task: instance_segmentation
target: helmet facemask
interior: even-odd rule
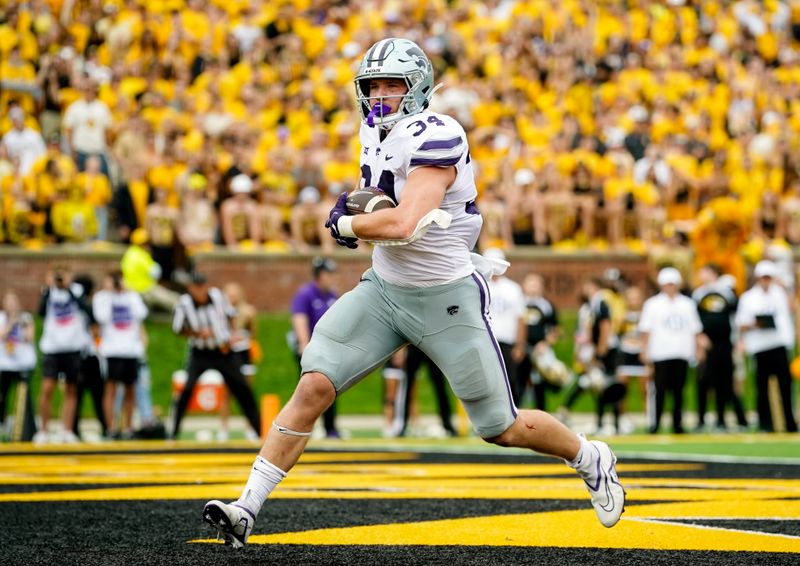
[[[388,131],[399,120],[423,111],[427,106],[434,89],[432,67],[424,53],[413,42],[403,39],[391,38],[379,42],[368,51],[362,62],[355,80],[357,98],[363,121],[371,127],[376,126]],[[406,94],[375,97],[377,101],[370,104],[370,80],[383,79],[400,79],[405,83],[407,90]],[[391,109],[385,102],[392,98],[402,98],[396,112],[388,113]],[[377,59],[370,55],[376,52],[380,53],[383,58]]]
[[[372,77],[366,79],[356,80],[356,87],[359,103],[364,120],[370,127],[377,126],[383,129],[391,129],[394,123],[406,116],[417,112],[410,111],[414,102],[413,97],[409,97],[411,89],[405,76],[391,76]],[[406,85],[406,92],[402,94],[370,97],[370,81],[377,78],[395,79],[402,80]],[[391,113],[391,106],[386,103],[389,99],[400,100],[396,111]],[[371,105],[371,100],[378,100]]]

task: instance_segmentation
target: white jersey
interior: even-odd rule
[[[689,297],[679,294],[671,298],[666,293],[662,292],[645,301],[639,321],[639,330],[649,334],[647,355],[654,362],[676,359],[693,360],[695,356],[696,335],[703,331],[696,304]]]
[[[86,318],[78,301],[83,291],[81,286],[73,284],[69,290],[53,287],[46,290],[43,298],[44,302],[40,311],[44,318],[42,335],[39,344],[40,349],[43,354],[69,353],[77,353],[84,350],[86,339]]]
[[[472,165],[466,135],[460,124],[449,116],[426,111],[398,121],[381,142],[380,135],[382,129],[362,123],[360,132],[361,152],[361,187],[376,186],[382,189],[398,203],[402,200],[402,192],[409,174],[418,167],[431,166],[445,167],[456,166],[456,179],[446,192],[440,208],[452,214],[452,224],[445,230],[433,224],[424,237],[408,245],[384,247],[376,246],[373,252],[373,268],[380,277],[391,284],[409,287],[426,287],[447,283],[469,275],[475,270],[470,258],[470,250],[475,246],[482,226],[482,219],[474,203],[477,196]]]
[[[509,278],[500,276],[489,280],[488,284],[491,296],[491,300],[489,309],[493,327],[498,342],[512,345],[516,344],[519,320],[526,313],[526,302],[521,286]]]
[[[141,358],[144,353],[144,347],[141,331],[141,322],[147,317],[147,309],[139,294],[132,291],[115,292],[104,290],[95,294],[93,301],[93,310],[94,316],[101,329],[101,340],[98,353],[105,358]]]
[[[755,354],[781,347],[792,348],[795,340],[794,329],[789,300],[787,293],[779,284],[772,283],[766,291],[758,284],[747,291],[741,296],[735,318],[736,327],[757,325],[757,327],[743,333],[744,345],[748,354]]]
[[[34,343],[28,340],[25,335],[28,328],[32,328],[34,323],[31,314],[23,311],[10,326],[8,314],[0,310],[0,329],[5,329],[4,334],[0,334],[0,371],[19,372],[33,371],[36,364],[36,353]]]

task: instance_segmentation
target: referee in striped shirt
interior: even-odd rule
[[[181,421],[198,379],[202,373],[209,369],[216,369],[221,373],[229,390],[237,400],[255,433],[260,435],[261,425],[260,416],[253,393],[241,373],[237,356],[233,355],[230,347],[231,337],[231,321],[235,313],[232,307],[218,288],[209,286],[206,277],[199,273],[193,273],[188,288],[188,293],[182,295],[175,310],[173,322],[173,331],[177,334],[188,336],[190,348],[187,371],[187,381],[176,407],[172,437],[177,439]]]

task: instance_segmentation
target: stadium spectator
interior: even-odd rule
[[[2,92],[0,92],[0,107],[5,108],[13,104],[19,104],[27,113],[33,113],[35,106],[35,96],[38,95],[36,81],[36,70],[32,62],[37,50],[35,42],[31,36],[23,32],[19,42],[15,42],[17,34],[11,27],[6,29],[12,33],[6,35],[7,41],[4,47],[4,59],[0,65],[0,77],[2,77]],[[19,31],[25,30],[19,21],[17,20]],[[13,21],[16,16],[12,11],[9,19]]]
[[[785,429],[790,432],[797,432],[797,425],[793,413],[791,379],[788,363],[788,349],[793,347],[795,338],[791,307],[786,291],[775,280],[778,274],[777,266],[771,261],[762,259],[754,269],[755,285],[741,296],[735,319],[735,323],[742,335],[746,352],[754,358],[756,366],[756,398],[760,431],[771,432],[775,430],[777,416],[773,415],[770,405],[769,382],[772,375],[777,378]]]
[[[150,251],[154,259],[161,269],[160,279],[170,281],[176,266],[176,246],[178,242],[177,236],[179,212],[177,208],[168,204],[168,190],[161,188],[156,188],[153,192],[155,200],[147,206],[144,228],[147,232],[150,243]]]
[[[800,177],[793,180],[787,190],[780,204],[779,211],[778,234],[776,234],[776,239],[782,239],[792,246],[800,245]]]
[[[514,246],[511,214],[504,200],[498,192],[496,185],[490,184],[486,188],[478,200],[478,206],[484,218],[484,223],[479,240],[479,247],[483,249],[496,248],[508,250]]]
[[[253,393],[241,373],[240,357],[233,354],[230,346],[233,335],[231,323],[235,313],[219,288],[209,286],[205,275],[196,272],[191,275],[187,293],[182,295],[175,309],[172,329],[175,333],[187,337],[189,341],[189,351],[187,363],[187,380],[183,390],[176,402],[171,438],[178,439],[181,422],[198,379],[202,373],[209,369],[216,369],[221,373],[229,390],[237,400],[245,415],[254,434],[258,435],[261,429],[261,419]]]
[[[29,197],[33,199],[34,207],[38,210],[45,211],[49,208],[53,195],[56,191],[58,186],[70,185],[76,176],[76,168],[73,160],[62,152],[60,146],[61,138],[57,132],[47,139],[46,151],[34,164],[26,180],[26,187]],[[43,176],[51,176],[48,180]]]
[[[268,189],[262,189],[259,194],[259,200],[256,207],[256,214],[260,230],[260,239],[266,251],[274,251],[285,252],[290,250],[290,236],[284,225],[282,210],[277,206],[269,202]],[[330,245],[327,240],[323,240],[323,249],[330,249]]]
[[[19,173],[24,176],[28,174],[37,160],[46,153],[45,143],[41,133],[25,125],[25,113],[18,105],[8,112],[13,128],[2,137],[2,143],[5,147],[11,159],[18,158],[20,162]]]
[[[239,174],[232,178],[230,185],[232,196],[223,200],[220,207],[220,219],[223,243],[229,248],[236,249],[246,241],[251,243],[259,240],[259,225],[255,200],[250,196],[253,188],[253,180],[245,174]]]
[[[702,333],[702,327],[695,303],[679,292],[683,281],[679,270],[666,266],[658,274],[657,282],[661,292],[645,301],[639,323],[642,341],[641,358],[644,363],[652,364],[653,381],[655,386],[655,403],[653,417],[649,430],[652,435],[658,432],[667,393],[672,395],[672,416],[673,434],[683,434],[683,398],[689,363],[693,360],[701,361],[705,360],[705,346]]]
[[[135,163],[127,173],[125,179],[115,188],[112,205],[115,216],[118,239],[124,242],[129,242],[133,231],[144,226],[146,218],[146,208],[151,199],[151,189],[146,180],[146,166]]]
[[[741,201],[740,213],[752,220],[765,188],[782,197],[796,174],[799,122],[797,117],[798,17],[784,2],[746,3],[669,3],[654,11],[644,6],[579,0],[553,8],[527,3],[504,3],[496,18],[484,18],[482,9],[433,4],[425,12],[396,14],[391,2],[375,8],[375,23],[390,17],[397,36],[421,37],[446,20],[434,62],[447,84],[431,104],[456,111],[472,141],[479,189],[509,181],[513,171],[527,169],[535,174],[542,188],[547,166],[555,162],[558,176],[578,187],[566,192],[578,200],[577,216],[562,208],[563,195],[551,196],[550,232],[561,238],[552,245],[643,250],[642,243],[657,236],[666,217],[684,232],[694,224],[700,207],[716,196],[733,196]],[[50,5],[14,5],[1,67],[0,112],[16,104],[28,114],[29,125],[49,138],[80,97],[86,80],[100,85],[97,98],[110,112],[114,141],[114,184],[140,179],[128,173],[133,161],[146,170],[160,167],[176,152],[203,153],[211,198],[224,190],[218,177],[234,163],[246,163],[283,210],[286,225],[298,188],[312,184],[325,194],[324,185],[358,177],[348,71],[360,49],[378,37],[380,27],[366,18],[353,18],[358,6],[351,4],[309,15],[302,6],[245,5],[184,7],[167,18],[156,5],[108,7],[70,3],[55,13]],[[527,212],[511,205],[511,196],[499,190],[514,224],[517,243],[546,243]],[[632,165],[620,164],[623,154],[653,175],[643,184],[633,182]],[[604,186],[603,199],[594,201],[586,186]],[[41,102],[38,126],[32,116],[37,96]],[[9,119],[1,119],[0,133],[10,129]],[[673,181],[664,186],[664,173],[666,165]],[[183,166],[192,158],[183,154],[176,159]],[[316,42],[328,32],[336,41]],[[302,75],[299,68],[326,70]],[[657,153],[659,165],[644,166]],[[642,217],[637,227],[628,213]]]
[[[306,186],[298,193],[298,201],[292,209],[290,216],[291,237],[296,251],[308,252],[311,246],[317,246],[329,239],[324,224],[326,215],[321,216],[320,198],[320,191],[314,186]]]
[[[72,284],[71,274],[67,269],[59,268],[47,275],[47,285],[42,293],[38,313],[44,318],[43,329],[39,344],[39,348],[43,355],[42,384],[40,395],[40,410],[41,426],[34,438],[34,443],[47,443],[51,438],[49,431],[50,414],[53,394],[59,379],[63,377],[65,384],[64,398],[62,404],[63,432],[53,438],[69,443],[79,441],[72,430],[76,415],[77,393],[77,384],[81,360],[81,352],[85,346],[86,320],[93,321],[91,309],[82,296],[83,290],[80,286]]]
[[[36,352],[34,344],[35,330],[32,314],[22,310],[17,293],[9,291],[4,294],[0,314],[0,436],[5,436],[4,424],[8,403],[10,387],[21,382],[29,383],[33,371],[36,365]]]
[[[59,242],[84,243],[94,238],[97,234],[99,220],[95,213],[94,206],[86,197],[83,186],[72,184],[54,193],[53,203],[50,212],[50,220],[54,236]]]
[[[37,237],[43,238],[44,222],[36,223],[37,218],[34,214],[25,189],[25,184],[22,178],[18,173],[19,158],[13,160],[14,174],[6,177],[2,186],[4,194],[3,207],[5,241],[16,244],[21,244]]]
[[[181,243],[186,249],[189,254],[213,247],[215,235],[217,231],[218,223],[217,214],[212,203],[206,194],[207,178],[199,173],[194,173],[189,176],[186,190],[183,195],[178,221],[178,236]]]
[[[303,353],[310,340],[316,325],[322,316],[336,301],[338,297],[335,287],[335,273],[338,267],[335,261],[322,257],[316,257],[312,259],[311,268],[313,279],[299,288],[291,301],[292,342],[295,356],[299,365]],[[336,406],[335,402],[324,412],[323,420],[326,436],[330,438],[339,438],[340,434],[336,426]]]
[[[43,108],[39,115],[39,120],[43,137],[48,140],[54,136],[58,136],[61,129],[62,113],[62,103],[63,97],[60,90],[70,85],[70,73],[67,66],[68,56],[71,52],[66,48],[61,48],[59,52],[55,54],[46,53],[41,56],[39,63],[40,67],[37,76],[37,83],[42,92],[43,102]]]
[[[99,157],[101,164],[100,168],[104,175],[108,176],[109,172],[107,152],[113,125],[112,115],[106,103],[97,98],[97,86],[91,79],[85,78],[80,85],[81,98],[69,105],[66,109],[63,121],[63,130],[64,136],[68,141],[78,169],[82,172],[86,167],[86,161],[89,156]]]
[[[100,240],[108,240],[108,207],[112,198],[111,186],[108,177],[101,172],[101,160],[96,156],[92,155],[87,158],[85,171],[77,174],[75,178],[75,189],[83,194],[87,204],[93,207],[97,228],[95,237]]]
[[[100,328],[100,341],[98,352],[105,360],[107,379],[104,400],[105,418],[111,433],[126,439],[133,439],[133,415],[135,396],[135,384],[138,377],[140,359],[144,357],[145,347],[142,337],[142,323],[147,315],[147,309],[140,295],[136,292],[125,288],[121,271],[113,271],[106,279],[102,290],[95,294],[92,302],[94,317]],[[121,414],[114,416],[114,404],[118,389],[124,389],[124,400]]]
[[[136,292],[140,294],[149,308],[154,309],[159,309],[171,312],[177,304],[179,295],[159,283],[161,275],[161,268],[154,260],[148,249],[149,238],[146,230],[141,228],[134,231],[131,237],[131,243],[122,256],[120,266],[123,277],[125,288]]]

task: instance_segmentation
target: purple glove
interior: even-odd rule
[[[342,236],[338,231],[337,223],[341,217],[349,215],[346,205],[347,193],[343,192],[339,196],[335,205],[331,210],[328,219],[324,226],[329,229],[332,236],[339,245],[352,249],[358,248],[357,238]]]

